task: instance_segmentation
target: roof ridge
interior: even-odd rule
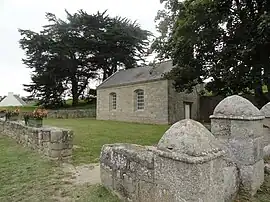
[[[167,61],[162,61],[158,63],[145,65],[143,66],[137,66],[133,68],[125,69],[121,69],[119,70],[109,77],[98,86],[97,85],[97,89],[100,88],[112,86],[117,85],[121,85],[139,81],[148,81],[155,80],[159,78],[162,78],[164,73],[171,70],[172,68],[171,60],[165,60]]]

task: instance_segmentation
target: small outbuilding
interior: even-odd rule
[[[0,103],[0,107],[11,106],[23,106],[27,104],[18,96],[20,95],[16,95],[11,92],[9,92],[7,96],[2,99]]]

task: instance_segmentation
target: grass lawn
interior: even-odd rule
[[[84,163],[98,162],[99,158],[100,152],[102,145],[112,143],[131,143],[145,145],[150,145],[157,144],[159,140],[169,126],[167,125],[151,125],[141,124],[127,123],[112,121],[101,121],[93,119],[86,118],[84,119],[49,119],[45,120],[44,124],[49,125],[57,126],[71,129],[75,132],[74,141],[74,145],[78,146],[79,148],[75,150],[73,154],[74,158],[73,159],[75,164]]]
[[[0,186],[0,201],[3,202],[19,201],[30,202],[35,202],[39,201],[44,202],[63,201],[63,199],[68,198],[68,201],[74,201],[105,202],[116,202],[119,200],[100,186],[79,186],[69,185],[61,179],[67,175],[55,164],[44,159],[40,158],[40,156],[34,152],[22,147],[18,145],[12,140],[5,137],[0,137],[0,171],[1,175]]]
[[[36,106],[31,105],[28,105],[24,106],[18,107],[19,108],[21,112],[29,112],[33,111],[38,107]],[[0,111],[3,110],[15,110],[17,107],[11,106],[7,106],[9,107],[0,107]]]
[[[156,144],[164,133],[169,127],[168,125],[153,125],[141,124],[127,123],[112,121],[102,121],[91,119],[49,119],[45,121],[45,124],[69,128],[73,129],[75,133],[74,144],[80,147],[74,151],[74,163],[78,164],[81,163],[97,162],[100,154],[100,150],[103,144],[112,143],[122,142],[139,144],[144,145],[151,145]],[[241,196],[234,202],[270,202],[270,175],[265,174],[265,182],[261,190],[258,191],[255,197],[251,198],[249,197]]]
[[[16,144],[13,140],[0,136],[0,171],[1,175],[0,186],[0,202],[18,201],[33,202],[39,201],[44,202],[65,201],[112,202],[119,202],[119,200],[100,185],[93,186],[81,185],[71,185],[70,182],[66,181],[67,175],[57,164],[41,158],[40,155],[35,152]],[[152,125],[127,123],[112,121],[100,121],[92,119],[48,119],[44,121],[46,125],[51,125],[73,129],[75,133],[74,143],[77,147],[74,151],[74,157],[73,162],[76,164],[97,162],[100,154],[100,150],[103,144],[124,142],[145,145],[151,145],[156,144],[165,131],[168,129],[169,125]],[[270,202],[270,175],[265,174],[265,182],[254,198],[242,196],[234,202]]]

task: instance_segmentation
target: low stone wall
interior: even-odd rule
[[[8,136],[16,140],[16,142],[32,149],[36,151],[46,157],[53,160],[68,160],[72,157],[73,139],[73,131],[65,129],[53,127],[49,127],[45,126],[41,128],[36,128],[25,126],[24,122],[20,121],[5,121],[2,119],[0,119],[0,134]]]
[[[48,118],[57,118],[61,119],[76,118],[92,118],[96,117],[96,110],[94,109],[78,109],[76,110],[49,110],[48,113]]]
[[[210,130],[200,123],[190,119],[182,120],[172,125],[164,134],[158,143],[156,147],[125,144],[104,145],[102,149],[100,158],[101,180],[102,184],[109,189],[117,193],[124,201],[149,202],[183,202],[205,201],[210,202],[233,202],[238,194],[242,193],[250,197],[254,196],[264,182],[264,161],[263,157],[267,155],[265,149],[269,143],[270,130],[263,127],[265,116],[249,101],[242,97],[236,95],[227,97],[217,105],[211,117],[211,123]]]
[[[142,199],[149,198],[149,190],[155,186],[154,181],[154,163],[153,152],[147,150],[148,147],[144,147],[139,145],[129,144],[117,144],[113,145],[104,145],[102,149],[101,158],[101,179],[105,185],[111,189],[116,191],[120,193],[120,197],[124,196],[130,200],[137,201],[146,201]]]
[[[101,180],[104,186],[118,194],[123,201],[150,202],[177,202],[183,201],[187,202],[202,201],[213,202],[224,201],[223,186],[223,167],[224,165],[222,157],[224,151],[218,149],[213,135],[199,123],[191,120],[182,120],[171,127],[163,136],[156,147],[150,146],[143,146],[131,144],[120,144],[104,145],[102,149],[100,158]],[[199,128],[198,133],[192,133],[191,128]],[[206,148],[201,149],[198,144],[203,144]],[[209,138],[205,141],[201,137]],[[174,138],[178,138],[177,142]]]

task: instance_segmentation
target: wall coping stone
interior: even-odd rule
[[[129,158],[133,158],[131,159],[136,160],[139,162],[144,162],[148,165],[152,163],[152,158],[150,154],[148,153],[152,151],[148,148],[152,148],[148,146],[143,146],[135,144],[121,143],[116,143],[114,144],[107,144],[103,145],[102,149],[100,150],[104,153],[108,153],[112,151],[118,153],[124,154]],[[101,155],[102,157],[102,154]]]
[[[260,111],[266,118],[270,118],[270,102],[269,102],[263,106],[260,110]]]
[[[187,155],[191,157],[204,157],[211,154],[215,154],[216,152],[221,151],[220,147],[214,135],[204,126],[200,123],[191,119],[184,119],[177,122],[170,127],[164,134],[160,140],[157,146],[159,150],[167,151],[176,152],[183,156]]]
[[[214,115],[220,117],[218,116],[224,117],[222,116],[231,117],[236,117],[234,118],[245,117],[249,118],[252,117],[259,117],[263,116],[263,115],[258,108],[253,105],[250,101],[238,95],[231,95],[233,96],[229,96],[222,100],[215,108],[213,114]]]
[[[211,114],[210,119],[222,119],[237,120],[242,120],[251,121],[262,120],[266,117],[262,115],[260,116],[237,116],[229,115],[231,116],[223,115],[212,115]]]
[[[156,148],[148,148],[148,150],[153,152],[158,155],[162,157],[168,158],[173,160],[182,162],[190,164],[202,164],[218,158],[220,157],[224,157],[226,153],[222,150],[219,150],[215,152],[205,154],[205,156],[191,156],[186,154],[182,154],[177,152],[165,151],[160,150]]]

